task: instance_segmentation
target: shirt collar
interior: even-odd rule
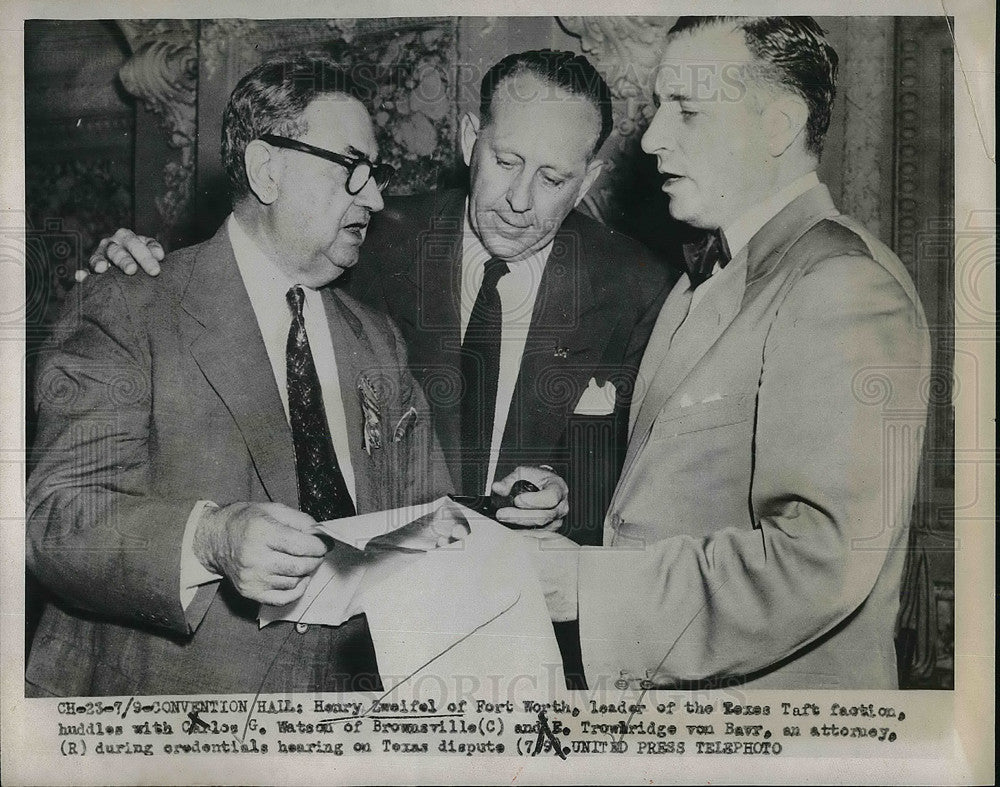
[[[261,249],[236,218],[234,214],[230,214],[227,221],[227,228],[238,266],[247,289],[264,290],[272,292],[280,292],[282,296],[296,284]]]
[[[755,234],[769,221],[795,199],[819,184],[819,180],[815,171],[810,171],[790,183],[768,198],[744,213],[728,227],[721,228],[733,259],[749,244]]]

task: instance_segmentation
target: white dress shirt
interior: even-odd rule
[[[795,199],[819,184],[818,176],[814,170],[793,181],[768,198],[757,204],[740,216],[730,226],[720,228],[730,250],[731,261],[735,262],[746,250],[751,239],[762,227]],[[688,313],[692,311],[719,278],[720,266],[716,264],[712,276],[694,290]]]
[[[298,284],[265,255],[233,215],[227,219],[227,229],[239,271],[254,311],[286,416],[289,421],[286,356],[286,347],[292,316],[286,297],[287,291]],[[321,294],[318,290],[302,285],[305,296],[303,314],[310,348],[319,378],[326,416],[338,462],[351,497],[356,502],[355,478],[351,462],[349,442],[333,343]],[[181,602],[186,609],[199,586],[222,578],[204,568],[193,554],[193,538],[197,523],[206,506],[214,506],[208,501],[199,501],[189,517],[182,546],[181,579]]]
[[[502,440],[519,371],[533,311],[545,265],[552,247],[551,241],[546,246],[525,259],[508,263],[510,272],[499,280],[497,288],[501,303],[502,320],[499,375],[489,459],[484,494],[489,494],[494,479]],[[463,341],[475,302],[484,277],[485,264],[493,257],[472,230],[468,217],[468,205],[466,203],[463,239],[460,312],[461,318],[461,337]]]

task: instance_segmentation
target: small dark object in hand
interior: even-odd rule
[[[540,491],[540,489],[533,483],[525,479],[521,479],[513,483],[510,494],[511,501],[515,497],[523,493],[531,493]]]
[[[536,485],[524,479],[520,479],[513,484],[509,495],[505,496],[494,493],[489,496],[451,496],[453,500],[485,516],[495,519],[498,511],[503,508],[514,506],[514,498],[521,494],[540,491]],[[500,522],[508,527],[521,527],[507,522]]]

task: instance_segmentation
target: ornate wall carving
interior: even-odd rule
[[[155,205],[162,221],[161,227],[166,230],[177,224],[189,205],[196,166],[195,143],[197,135],[196,106],[198,71],[198,22],[189,20],[122,20],[119,24],[134,54],[119,70],[119,77],[126,90],[141,101],[146,110],[156,115],[167,136],[168,145],[176,152],[164,165],[162,175],[163,188],[155,197]]]
[[[639,141],[653,114],[651,103],[654,77],[666,33],[676,17],[558,17],[561,27],[579,40],[579,47],[591,60],[607,82],[613,97],[614,128],[601,153],[606,162],[605,170],[584,201],[587,211],[597,219],[640,235],[646,235],[627,225],[628,217],[635,214],[635,204],[628,198],[636,193],[637,183],[650,186],[646,196],[658,194],[658,188],[649,177],[651,166],[639,147]],[[665,209],[665,202],[656,198],[657,207]]]
[[[841,58],[839,108],[845,118],[844,145],[837,159],[841,162],[842,182],[839,204],[841,209],[863,223],[870,231],[885,241],[889,240],[891,229],[890,202],[892,178],[891,168],[892,104],[893,87],[890,81],[879,77],[892,73],[893,23],[891,18],[847,18],[845,40],[839,53]]]
[[[927,555],[927,580],[933,584],[933,594],[946,595],[953,582],[955,541],[954,440],[955,349],[954,345],[955,297],[954,141],[953,126],[953,42],[943,18],[903,17],[894,20],[896,90],[893,105],[894,190],[891,245],[910,272],[923,302],[931,337],[932,369],[927,388],[929,411],[927,436],[914,515],[915,536],[919,552]],[[953,630],[947,631],[949,615],[940,616],[941,630],[929,631],[927,620],[936,621],[937,606],[910,627],[926,638],[915,642],[915,659],[908,677],[911,685],[948,689],[953,682]]]
[[[96,21],[29,20],[25,26],[25,206],[28,231],[26,318],[29,353],[73,282],[73,275],[97,240],[118,226],[132,222],[132,166],[134,131],[134,111],[116,88],[115,75],[127,54],[112,25]]]

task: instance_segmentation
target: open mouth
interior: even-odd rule
[[[364,240],[366,229],[368,225],[368,221],[357,221],[345,225],[341,228],[359,240]]]

